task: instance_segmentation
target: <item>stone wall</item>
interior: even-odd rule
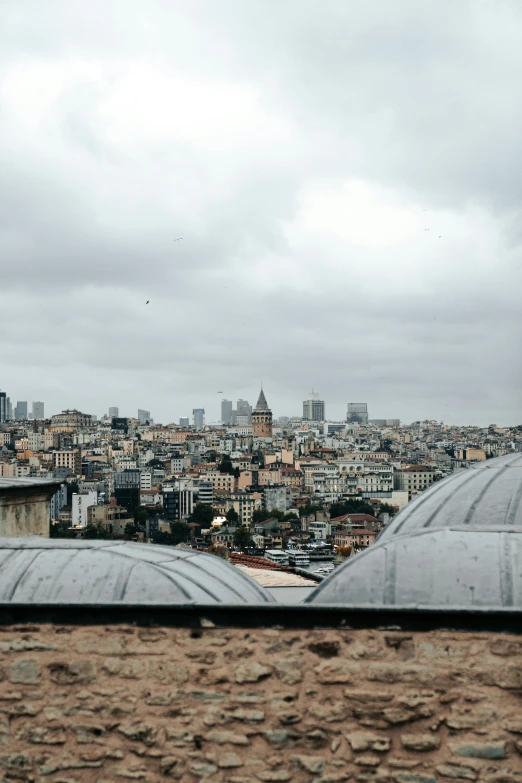
[[[3,489],[0,493],[0,536],[18,537],[35,536],[50,537],[50,503],[51,495],[59,488],[59,484],[49,489],[34,488],[14,489]]]
[[[4,780],[55,782],[138,780],[229,781],[235,783],[274,781],[429,783],[457,780],[509,783],[522,782],[522,637],[450,632],[239,630],[112,627],[62,627],[41,625],[0,628],[0,769]]]

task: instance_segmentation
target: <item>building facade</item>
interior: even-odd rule
[[[81,412],[75,409],[64,411],[51,417],[51,432],[71,432],[92,426],[92,416]]]
[[[254,438],[272,438],[272,411],[270,410],[265,397],[263,389],[262,388],[256,405],[252,413],[252,433]]]
[[[32,409],[33,419],[37,419],[39,420],[45,418],[44,411],[44,402],[40,401],[32,402]]]
[[[307,400],[303,401],[303,419],[311,421],[325,421],[325,402],[319,399],[319,394],[312,392]]]
[[[114,406],[113,407],[109,407],[109,413],[108,411],[109,418],[118,417],[119,417],[119,408]]]
[[[151,416],[150,411],[142,409],[138,409],[138,419],[141,425],[142,424],[146,424],[146,423],[151,421]]]
[[[65,450],[55,451],[53,454],[53,462],[55,468],[67,468],[71,470],[74,475],[80,475],[81,471],[81,452],[77,449],[69,449]]]
[[[203,429],[205,422],[205,410],[200,408],[196,409],[193,409],[193,421],[195,429]]]
[[[6,404],[7,397],[6,392],[0,391],[0,423],[7,422],[7,402]]]
[[[232,419],[233,405],[232,401],[225,399],[221,400],[221,422],[224,424],[232,424]]]
[[[347,408],[347,423],[368,425],[368,414],[367,403],[348,403]]]
[[[27,401],[18,401],[15,407],[15,420],[20,421],[26,420],[28,416],[28,405]]]

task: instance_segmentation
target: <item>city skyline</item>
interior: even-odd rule
[[[3,85],[0,147],[3,151],[1,255],[3,260],[0,308],[4,325],[0,359],[10,400],[42,399],[50,414],[72,405],[102,414],[115,399],[127,413],[146,405],[156,420],[176,419],[201,405],[209,421],[220,419],[218,389],[230,399],[252,399],[260,379],[269,391],[274,417],[297,413],[310,387],[319,388],[330,418],[343,419],[347,400],[366,399],[374,416],[414,420],[429,417],[455,422],[519,422],[522,370],[517,342],[522,241],[517,230],[520,201],[518,140],[522,126],[515,100],[521,61],[522,10],[514,4],[455,4],[445,0],[431,7],[402,0],[389,4],[330,2],[326,14],[316,5],[289,0],[260,15],[251,3],[154,4],[154,24],[143,30],[138,0],[115,0],[110,13],[95,0],[76,15],[66,2],[4,8],[0,36],[0,70]],[[510,41],[492,49],[490,39]],[[304,42],[315,40],[313,55]]]
[[[235,393],[228,393],[233,398],[229,401],[224,392],[219,392],[217,404],[197,407],[190,406],[190,412],[186,414],[187,408],[175,405],[167,416],[156,415],[152,405],[146,410],[140,408],[132,409],[130,405],[109,406],[103,403],[100,411],[89,405],[74,404],[59,406],[54,409],[47,403],[25,403],[30,419],[35,418],[30,408],[36,405],[44,405],[46,418],[70,409],[79,410],[98,417],[111,416],[110,411],[116,411],[116,415],[125,418],[140,418],[144,421],[149,417],[157,424],[179,423],[186,420],[192,425],[194,421],[194,410],[203,410],[204,425],[232,424],[222,420],[222,402],[226,401],[232,404],[241,403],[249,404],[247,400]],[[382,422],[386,420],[390,422],[398,420],[405,425],[418,421],[440,421],[452,425],[468,425],[485,427],[493,423],[499,426],[518,426],[519,420],[509,421],[491,416],[481,421],[475,421],[468,419],[460,420],[432,415],[428,409],[424,414],[416,417],[396,415],[401,406],[397,406],[384,411],[379,408],[375,409],[375,404],[370,400],[365,403],[358,403],[365,406],[367,418],[371,426],[372,420]],[[348,406],[359,404],[345,401],[335,405],[324,399],[324,394],[308,393],[308,400],[312,400],[312,396],[323,404],[327,412],[325,421],[336,422],[346,422]],[[280,417],[303,418],[303,403],[296,400],[285,410],[271,404],[275,425]],[[253,399],[257,398],[258,392],[253,387],[242,392]],[[10,399],[14,418],[17,404],[11,401],[17,397],[5,392]],[[270,392],[270,400],[275,396]],[[203,398],[199,393],[198,398]],[[236,413],[235,408],[231,413]]]

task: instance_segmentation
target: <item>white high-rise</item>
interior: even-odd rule
[[[325,421],[325,402],[319,399],[319,394],[312,391],[310,394],[308,400],[303,401],[303,419],[311,421]]]

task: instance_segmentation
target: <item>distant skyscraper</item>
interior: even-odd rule
[[[9,397],[6,397],[6,420],[8,421],[12,421],[13,419],[13,410],[11,401]]]
[[[44,412],[44,402],[38,401],[40,402],[33,402],[32,407],[33,419],[45,419]]]
[[[347,417],[346,422],[354,424],[359,424],[368,425],[368,416],[367,403],[348,403],[347,410]]]
[[[180,417],[179,420],[179,425],[182,427],[187,427],[190,425],[190,421],[189,417]]]
[[[109,407],[109,418],[118,418],[119,416],[119,408],[117,407]]]
[[[138,419],[141,424],[146,424],[148,420],[149,422],[151,419],[150,411],[139,409],[138,410]]]
[[[232,402],[226,399],[221,400],[221,422],[224,424],[232,424],[232,414],[233,406]]]
[[[18,421],[26,420],[28,416],[28,405],[27,401],[18,401],[15,407],[15,419]]]
[[[193,409],[193,416],[194,426],[199,429],[204,427],[205,409]]]
[[[0,391],[0,422],[5,422],[7,419],[7,406],[6,401],[7,397],[6,392]]]
[[[319,399],[319,394],[313,392],[309,395],[309,399],[303,402],[303,419],[313,421],[325,421],[325,402]]]

